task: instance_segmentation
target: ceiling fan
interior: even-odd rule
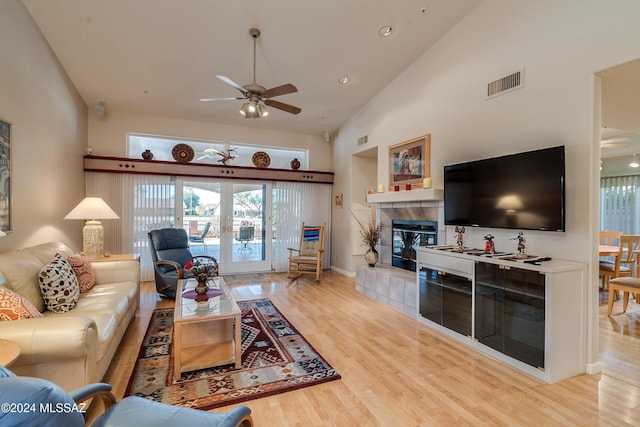
[[[268,89],[256,83],[256,41],[260,34],[260,30],[254,28],[250,28],[249,33],[253,39],[254,46],[253,59],[253,82],[244,86],[240,85],[228,77],[220,75],[215,76],[227,84],[239,90],[243,95],[239,97],[217,98],[203,98],[199,101],[207,102],[212,101],[235,100],[248,100],[243,105],[239,112],[246,118],[258,118],[268,116],[268,112],[264,105],[266,105],[293,114],[300,114],[301,108],[297,107],[271,99],[271,98],[292,93],[297,92],[297,88],[291,84],[286,84]]]

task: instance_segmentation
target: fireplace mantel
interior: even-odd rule
[[[406,191],[389,192],[369,194],[367,198],[367,203],[384,203],[407,202],[434,201],[443,201],[443,189],[428,188],[430,189],[418,189]]]

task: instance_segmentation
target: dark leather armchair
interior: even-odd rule
[[[168,228],[153,231],[148,233],[151,254],[154,264],[156,288],[157,292],[170,298],[175,298],[177,285],[177,281],[184,278],[190,277],[190,273],[183,268],[189,261],[205,263],[213,263],[217,272],[218,268],[217,260],[214,257],[206,255],[192,255],[189,249],[189,241],[186,231],[182,229]]]
[[[5,426],[84,427],[86,422],[84,414],[87,408],[86,403],[90,400],[99,401],[103,404],[106,411],[98,416],[90,425],[96,427],[118,426],[155,427],[183,425],[189,426],[236,427],[249,427],[253,425],[251,411],[248,407],[240,405],[233,408],[228,413],[208,412],[184,407],[165,404],[134,396],[126,397],[117,403],[109,384],[103,383],[90,384],[68,393],[56,384],[40,378],[17,376],[8,369],[0,366],[0,402],[9,405],[6,409],[12,409],[11,405],[16,405],[16,410],[0,411],[0,425]]]

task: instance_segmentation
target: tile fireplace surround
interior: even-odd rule
[[[383,226],[382,233],[378,249],[380,256],[379,263],[376,267],[358,266],[356,270],[356,289],[360,292],[397,309],[412,317],[417,316],[417,282],[415,273],[392,266],[392,220],[407,220],[438,221],[438,244],[446,243],[446,230],[444,224],[444,215],[443,192],[437,189],[418,189],[417,190],[372,194],[368,196],[367,203],[376,203],[376,216]]]
[[[392,220],[407,220],[436,221],[438,225],[438,243],[443,245],[446,241],[446,229],[444,225],[444,207],[442,190],[432,189],[419,189],[406,191],[373,194],[368,196],[367,203],[376,203],[376,216],[383,226],[382,236],[379,244],[380,262],[382,266],[390,267],[392,263],[391,257],[392,253],[392,238],[391,225]]]

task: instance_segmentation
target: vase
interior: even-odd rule
[[[205,280],[199,280],[197,281],[197,285],[194,290],[195,290],[196,294],[201,295],[202,295],[206,294],[209,289],[209,287],[207,283],[207,279],[203,279]]]
[[[370,267],[375,267],[375,266],[379,259],[379,254],[375,248],[376,247],[371,247],[365,252],[364,256],[365,260]]]
[[[197,305],[197,307],[208,307],[209,305],[209,298],[204,294],[202,295],[198,295],[195,297],[195,301]]]
[[[290,163],[291,169],[296,170],[298,170],[299,169],[301,165],[300,161],[296,158],[294,158]]]
[[[154,154],[148,149],[146,149],[141,155],[144,160],[150,160],[154,159]]]

